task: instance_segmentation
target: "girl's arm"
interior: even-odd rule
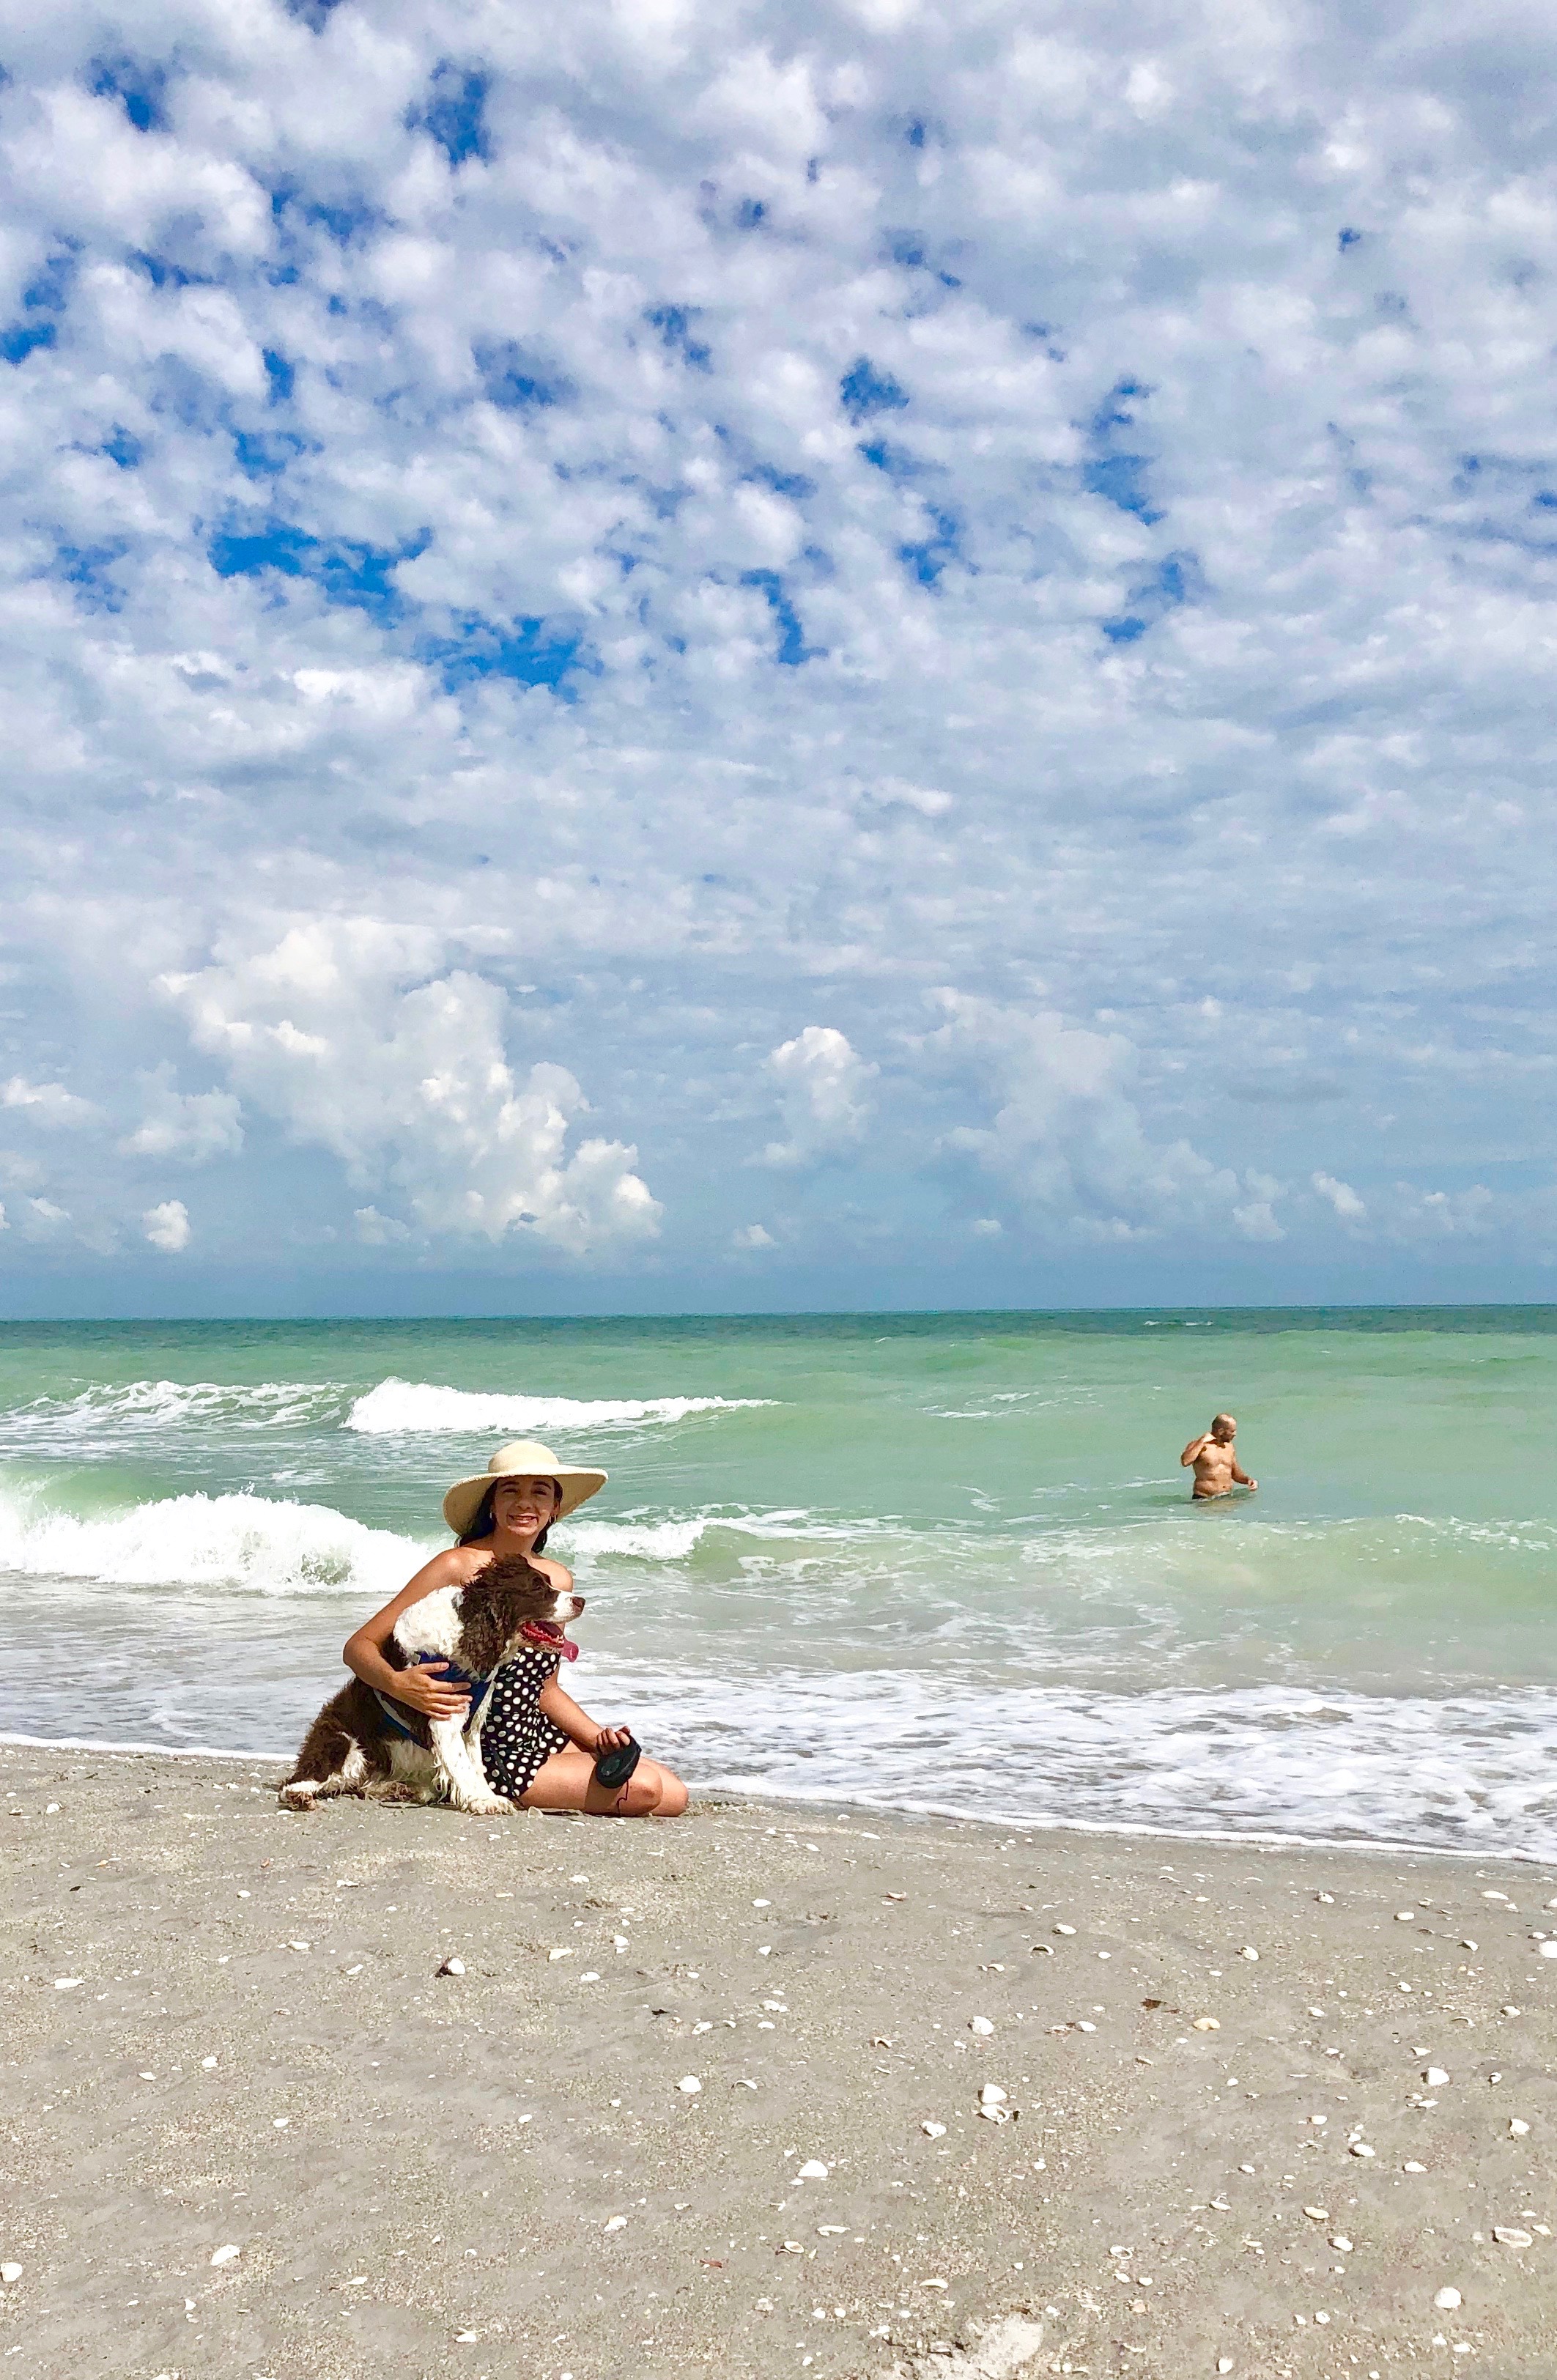
[[[359,1680],[437,1721],[465,1718],[469,1701],[465,1691],[444,1682],[443,1662],[396,1669],[386,1660],[383,1650],[401,1612],[437,1588],[464,1585],[471,1573],[469,1557],[459,1548],[450,1548],[429,1561],[388,1604],[353,1633],[343,1648],[343,1660]]]
[[[537,1707],[579,1748],[592,1758],[630,1740],[630,1730],[624,1726],[602,1726],[591,1719],[563,1688],[554,1675],[537,1695]]]

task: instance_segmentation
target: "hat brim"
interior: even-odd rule
[[[444,1497],[442,1508],[445,1521],[456,1536],[462,1536],[471,1524],[488,1490],[496,1486],[501,1478],[520,1475],[483,1472],[456,1482]],[[593,1496],[607,1483],[608,1474],[602,1470],[558,1467],[546,1475],[556,1478],[562,1492],[554,1520],[565,1519]]]

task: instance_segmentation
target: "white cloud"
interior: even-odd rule
[[[497,1240],[515,1230],[577,1256],[654,1234],[663,1210],[635,1172],[636,1149],[618,1142],[587,1137],[569,1152],[568,1133],[589,1107],[577,1079],[564,1066],[539,1061],[520,1078],[505,1056],[508,1002],[503,989],[467,969],[430,975],[432,939],[366,917],[295,925],[274,946],[165,979],[165,990],[186,1014],[195,1046],[225,1065],[242,1096],[281,1122],[298,1141],[322,1147],[341,1160],[350,1184],[394,1190],[426,1232]]]
[[[141,1219],[145,1238],[155,1247],[168,1254],[181,1253],[188,1245],[192,1232],[187,1208],[180,1200],[173,1199],[159,1203],[147,1210]]]
[[[65,1086],[57,1082],[32,1083],[19,1075],[11,1077],[0,1089],[0,1106],[27,1112],[30,1120],[46,1127],[78,1128],[100,1121],[99,1111],[92,1103],[69,1091]]]
[[[363,1245],[371,1246],[387,1246],[405,1241],[412,1235],[405,1224],[383,1214],[373,1206],[370,1205],[354,1210],[353,1219],[357,1237]]]
[[[745,1252],[753,1252],[772,1248],[777,1245],[773,1237],[761,1223],[753,1222],[737,1228],[731,1235],[730,1245],[736,1249]]]
[[[240,1101],[231,1093],[216,1091],[184,1095],[176,1090],[173,1067],[164,1063],[143,1077],[145,1104],[141,1123],[118,1144],[123,1153],[159,1158],[182,1158],[191,1163],[201,1163],[219,1154],[237,1154],[244,1145]]]
[[[788,1139],[767,1144],[762,1161],[777,1167],[799,1167],[849,1149],[863,1137],[870,1113],[869,1086],[879,1069],[859,1057],[845,1034],[835,1028],[812,1025],[770,1052],[766,1065],[778,1079]]]
[[[1238,1188],[1236,1176],[1202,1158],[1185,1139],[1160,1145],[1150,1140],[1127,1089],[1136,1056],[1125,1037],[1073,1026],[1052,1011],[1026,1012],[943,988],[935,997],[947,1021],[926,1038],[925,1050],[984,1084],[994,1109],[987,1123],[956,1125],[944,1136],[947,1148],[973,1156],[982,1169],[999,1178],[1039,1221],[1070,1237],[1103,1242],[1150,1236],[1212,1212],[1232,1210]]]
[[[1311,1176],[1311,1184],[1315,1192],[1331,1205],[1338,1218],[1346,1223],[1356,1224],[1366,1220],[1368,1211],[1366,1203],[1349,1184],[1323,1172],[1315,1172]]]
[[[1557,1041],[1542,929],[1556,889],[1545,820],[1557,751],[1549,698],[1557,205],[1528,98],[1557,64],[1557,33],[1534,11],[1388,28],[1271,10],[1188,9],[1137,21],[937,0],[681,0],[569,13],[561,30],[453,0],[361,7],[147,6],[124,56],[97,12],[67,0],[11,23],[0,104],[0,415],[14,492],[0,523],[8,959],[0,1183],[73,1219],[60,1246],[135,1234],[148,1161],[224,1158],[223,1245],[252,1269],[328,1245],[383,1276],[488,1245],[678,1270],[678,1295],[737,1254],[752,1148],[814,1173],[772,1270],[795,1284],[840,1225],[909,1264],[937,1258],[986,1203],[1077,1249],[1065,1293],[1085,1295],[1139,1239],[1190,1253],[1210,1219],[1277,1285],[1327,1257],[1404,1295],[1435,1282],[1444,1246],[1526,1269],[1548,1248],[1557,1125],[1527,1091]],[[983,1018],[916,1052],[905,1029],[932,985],[952,982]],[[336,960],[335,989],[290,986],[291,929]],[[221,1081],[189,1094],[184,1019]],[[805,1015],[850,1054],[806,1053]],[[168,829],[128,837],[127,799]]]

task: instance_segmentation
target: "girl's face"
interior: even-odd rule
[[[493,1493],[493,1514],[495,1527],[531,1539],[554,1518],[558,1498],[554,1483],[544,1475],[524,1475],[501,1480]]]

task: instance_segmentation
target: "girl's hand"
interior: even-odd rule
[[[393,1696],[434,1721],[464,1720],[468,1713],[468,1692],[445,1682],[446,1662],[439,1661],[412,1667],[397,1674]]]
[[[597,1731],[592,1752],[597,1758],[607,1751],[624,1746],[632,1740],[630,1729],[623,1725],[600,1727]]]

